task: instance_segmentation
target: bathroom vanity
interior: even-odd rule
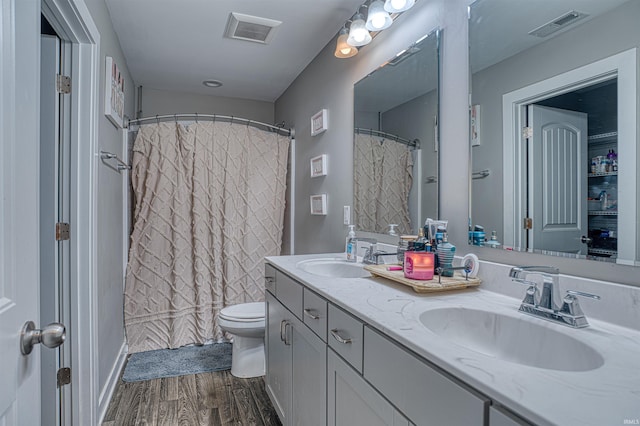
[[[335,272],[343,261],[340,254],[270,257],[266,259],[266,389],[284,425],[509,425],[528,424],[589,425],[620,424],[640,418],[640,333],[636,330],[590,319],[591,327],[574,329],[518,313],[520,300],[482,288],[427,295],[420,295],[382,278],[342,278],[344,274],[353,275],[352,271]],[[524,295],[525,287],[513,282],[513,287]],[[308,267],[310,262],[322,266],[315,269]]]

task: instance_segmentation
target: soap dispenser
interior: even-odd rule
[[[349,262],[357,262],[357,244],[355,230],[354,231],[355,225],[349,225],[350,229],[345,241],[346,261]]]

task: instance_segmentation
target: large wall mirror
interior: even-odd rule
[[[390,233],[389,224],[397,224],[397,232],[401,234],[415,233],[428,217],[436,219],[438,215],[438,123],[439,42],[440,32],[436,30],[417,41],[354,85],[354,222],[357,230],[378,233]]]
[[[638,49],[640,42],[640,0],[538,0],[525,2],[509,0],[478,0],[470,6],[469,37],[471,85],[471,122],[472,182],[470,222],[477,234],[470,234],[470,243],[522,251],[630,265],[639,265],[638,162]],[[489,239],[493,230],[496,239]]]

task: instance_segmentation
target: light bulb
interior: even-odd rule
[[[415,4],[415,0],[386,0],[384,7],[385,10],[390,13],[400,13],[405,11],[411,8]]]
[[[364,18],[362,14],[358,13],[354,17],[350,27],[347,43],[352,46],[357,47],[365,45],[371,42],[371,36],[365,26]]]
[[[385,29],[389,27],[393,22],[389,14],[384,8],[384,4],[383,0],[374,0],[370,5],[368,9],[368,15],[366,25],[367,30],[372,31],[380,31]]]
[[[340,51],[343,55],[347,55],[347,54],[351,53],[352,49],[351,47],[348,47],[340,49]]]

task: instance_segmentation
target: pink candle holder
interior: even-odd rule
[[[433,279],[434,273],[435,258],[433,252],[411,251],[406,251],[404,255],[404,275],[406,278],[418,280],[429,280]]]

